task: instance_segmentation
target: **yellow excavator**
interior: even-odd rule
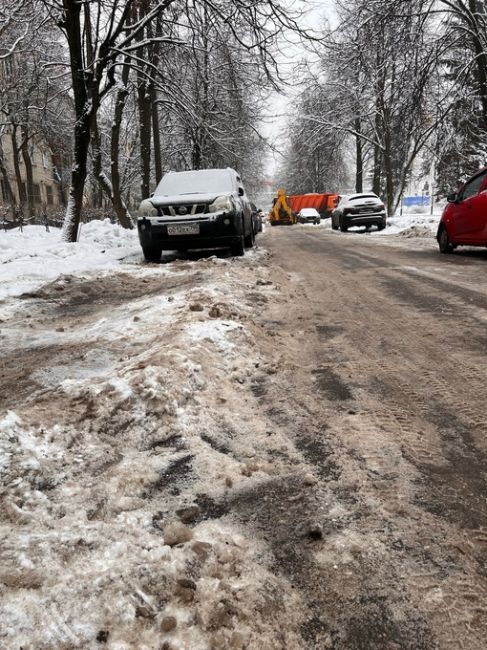
[[[273,207],[269,215],[271,226],[282,225],[292,225],[297,223],[297,219],[295,214],[289,206],[287,202],[284,189],[280,188],[277,193],[278,195],[274,202]]]

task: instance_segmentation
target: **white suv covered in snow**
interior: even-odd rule
[[[239,174],[231,168],[171,172],[164,175],[151,198],[143,200],[139,207],[138,229],[139,237],[145,258],[149,261],[159,261],[163,250],[181,250],[229,247],[234,255],[243,255],[245,248],[253,246],[255,238],[250,204],[247,198]]]

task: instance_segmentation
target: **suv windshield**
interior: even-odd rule
[[[166,174],[161,180],[154,193],[155,196],[205,193],[226,192],[230,192],[234,190],[232,182],[232,177],[228,170],[202,170],[171,173]]]

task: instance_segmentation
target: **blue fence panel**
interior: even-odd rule
[[[428,207],[430,204],[430,196],[426,195],[419,195],[417,196],[407,196],[403,197],[403,206],[406,207],[418,206],[423,207]]]

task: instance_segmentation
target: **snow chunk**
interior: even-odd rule
[[[245,330],[242,325],[233,321],[215,320],[210,321],[204,321],[192,323],[188,326],[187,331],[191,340],[196,341],[206,340],[212,342],[219,351],[229,351],[235,349],[235,344],[228,339],[228,335],[232,332]]]

